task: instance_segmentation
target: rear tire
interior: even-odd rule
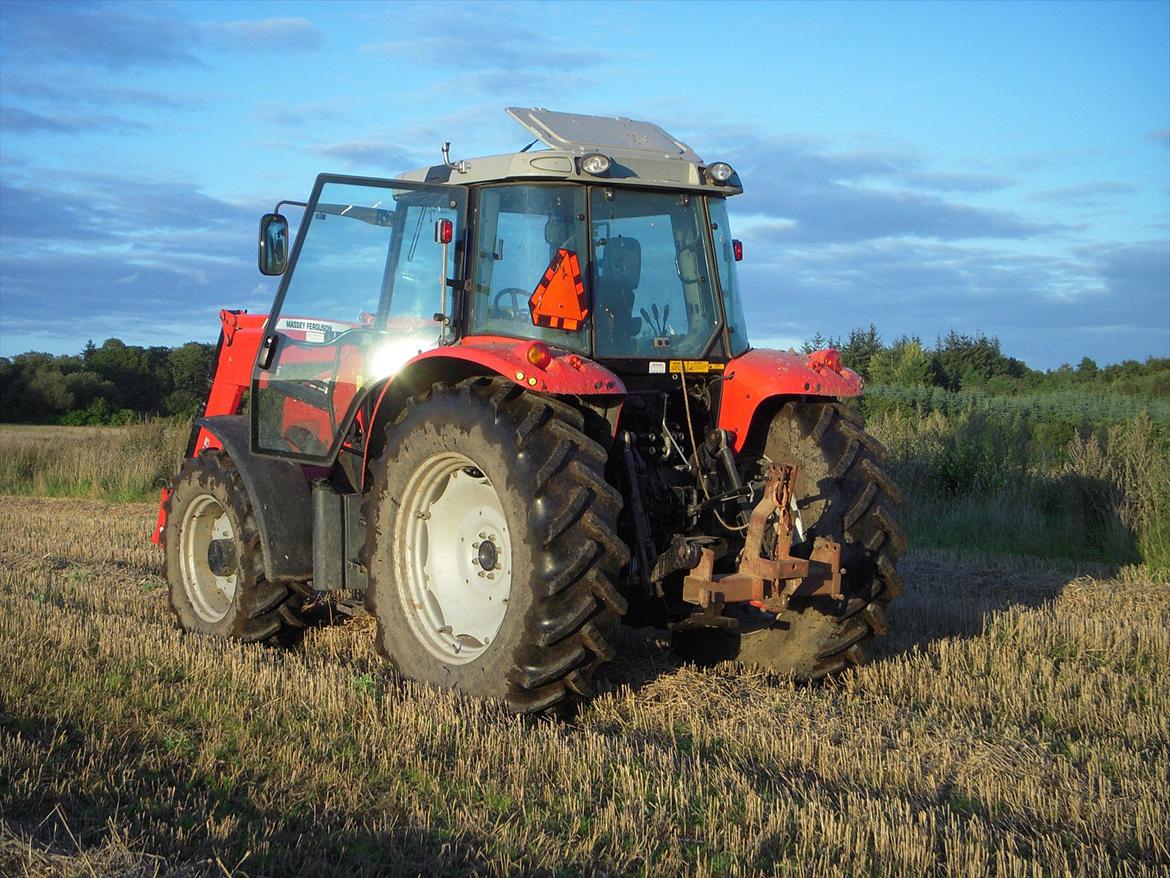
[[[886,633],[884,609],[902,588],[895,561],[907,548],[906,536],[892,514],[902,495],[884,469],[885,448],[865,431],[862,415],[840,403],[788,403],[776,413],[767,434],[762,453],[773,462],[795,464],[798,468],[796,494],[805,540],[793,535],[793,555],[808,557],[815,536],[825,537],[841,543],[844,599],[796,598],[777,616],[746,605],[733,605],[724,611],[739,618],[740,628],[736,633],[702,629],[676,632],[672,638],[675,649],[684,658],[707,664],[726,659],[804,681],[818,680],[866,660],[863,645],[872,635]]]
[[[564,712],[591,694],[594,670],[612,657],[612,632],[626,605],[613,583],[629,555],[615,528],[622,497],[604,478],[606,450],[585,435],[582,413],[554,399],[534,396],[505,380],[478,378],[452,387],[440,384],[410,402],[387,432],[384,450],[372,468],[372,486],[366,502],[368,591],[367,606],[378,622],[377,648],[408,677],[502,701],[517,713]]]
[[[286,584],[268,581],[264,576],[262,547],[251,503],[235,464],[223,450],[206,450],[184,462],[167,501],[167,523],[164,535],[165,570],[170,592],[170,604],[182,628],[190,631],[248,642],[265,641],[296,642],[306,626],[300,614],[301,596]]]

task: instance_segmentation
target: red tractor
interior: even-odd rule
[[[154,539],[164,547],[172,607],[184,629],[248,641],[289,639],[305,626],[304,603],[328,592],[361,592],[377,623],[377,647],[408,677],[504,700],[516,712],[560,711],[591,695],[594,670],[612,657],[617,623],[666,627],[681,655],[698,660],[733,659],[803,680],[816,680],[862,660],[862,641],[885,630],[883,607],[901,589],[895,563],[906,542],[891,510],[899,497],[858,411],[842,400],[860,395],[863,381],[831,349],[803,355],[751,348],[735,269],[743,248],[730,236],[726,200],[743,189],[727,163],[704,163],[689,147],[650,123],[514,108],[507,111],[549,148],[479,159],[438,164],[391,179],[320,175],[305,204],[284,202],[260,221],[259,270],[282,278],[269,316],[225,310],[209,394],[194,427],[187,459],[163,499]],[[291,253],[284,203],[304,208]]]

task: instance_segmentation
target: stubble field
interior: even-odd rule
[[[226,644],[179,633],[167,607],[158,551],[145,540],[156,511],[152,504],[6,497],[0,505],[0,874],[63,875],[687,874],[708,875],[1156,875],[1170,870],[1170,585],[1130,569],[1098,579],[1034,562],[932,552],[913,552],[904,563],[907,591],[891,610],[894,631],[880,642],[876,660],[833,686],[806,689],[752,672],[679,666],[659,647],[660,632],[630,631],[597,699],[572,724],[522,721],[495,707],[401,680],[374,655],[368,617],[312,632],[297,652]]]

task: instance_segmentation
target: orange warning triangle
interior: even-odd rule
[[[558,250],[529,299],[529,305],[533,325],[576,332],[588,317],[589,311],[577,253],[562,248]]]

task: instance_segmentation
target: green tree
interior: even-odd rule
[[[1027,368],[1023,362],[1004,355],[1001,350],[999,340],[979,332],[974,335],[961,334],[951,329],[944,340],[940,339],[932,353],[932,361],[936,383],[951,390],[969,389],[983,385],[995,375],[1021,379],[1027,372]]]
[[[105,341],[101,347],[92,352],[90,359],[94,371],[113,384],[118,390],[117,408],[129,408],[139,412],[159,411],[167,376],[160,375],[160,370],[152,366],[151,358],[146,349],[136,346],[128,346],[119,339],[113,338]]]
[[[871,323],[868,329],[852,329],[848,341],[842,345],[838,345],[844,365],[858,372],[868,379],[870,378],[870,362],[873,356],[881,352],[884,347],[875,325]]]
[[[26,394],[28,406],[32,411],[34,419],[39,420],[51,419],[70,410],[73,404],[73,395],[69,392],[65,374],[55,367],[50,367],[37,370],[28,381]]]
[[[923,349],[919,339],[902,337],[890,347],[882,350],[873,355],[870,361],[870,380],[877,384],[913,387],[927,387],[931,385],[933,377],[931,359]]]
[[[168,365],[173,391],[164,399],[164,410],[169,414],[193,412],[205,397],[208,389],[207,385],[214,349],[212,345],[190,342],[182,346],[169,351]]]
[[[66,375],[65,384],[73,399],[72,408],[80,410],[88,409],[95,401],[100,400],[109,405],[118,398],[118,392],[113,383],[92,371],[82,371]]]

